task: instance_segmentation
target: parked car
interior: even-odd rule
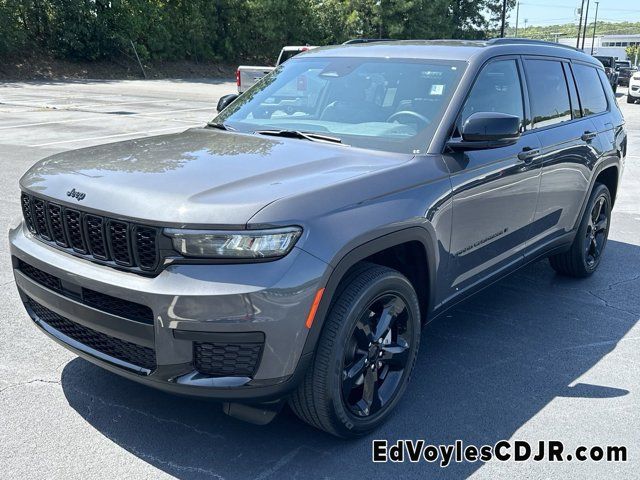
[[[262,78],[270,73],[278,66],[294,56],[302,52],[316,48],[315,46],[285,46],[281,51],[275,64],[275,67],[257,66],[250,66],[240,65],[236,71],[236,81],[239,94],[247,90]]]
[[[10,250],[17,289],[32,320],[44,333],[87,360],[134,381],[169,392],[219,399],[229,415],[258,423],[267,423],[287,400],[296,415],[313,426],[342,437],[365,435],[387,419],[402,397],[416,362],[422,326],[480,289],[531,262],[547,257],[558,274],[581,278],[593,275],[602,261],[627,148],[625,124],[601,64],[582,52],[552,43],[503,39],[487,41],[405,41],[318,49],[287,61],[248,95],[239,95],[208,126],[174,134],[131,140],[56,154],[34,165],[20,180],[23,222],[10,232]]]
[[[632,68],[633,66],[630,60],[616,60],[615,63],[615,67],[616,71],[618,71],[623,68]]]
[[[622,86],[629,86],[629,82],[634,73],[638,71],[638,69],[634,67],[620,67],[618,71],[618,84]]]
[[[629,86],[627,96],[627,103],[634,103],[640,99],[640,72],[635,71],[629,81]]]
[[[593,56],[601,62],[605,69],[605,73],[612,88],[614,93],[617,91],[618,79],[618,74],[615,68],[616,62],[615,57],[609,56]]]

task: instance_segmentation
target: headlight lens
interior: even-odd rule
[[[262,230],[230,231],[187,230],[183,229],[165,229],[164,233],[171,237],[174,249],[186,257],[246,259],[276,258],[286,255],[293,247],[302,231],[299,227],[287,227],[276,229]]]

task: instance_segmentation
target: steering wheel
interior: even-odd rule
[[[398,120],[398,118],[407,117],[412,119],[416,119],[423,123],[425,127],[431,123],[431,122],[428,118],[418,113],[413,111],[405,110],[406,111],[401,111],[394,113],[387,118],[386,122],[392,122]],[[399,123],[404,123],[400,121]]]

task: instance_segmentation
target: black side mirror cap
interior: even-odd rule
[[[218,113],[222,111],[223,110],[239,96],[238,94],[229,94],[220,98],[217,104],[217,105],[216,109]]]
[[[461,129],[461,139],[452,139],[447,144],[452,150],[480,149],[495,148],[515,144],[520,137],[521,120],[518,116],[495,112],[476,112],[468,117],[465,121]]]

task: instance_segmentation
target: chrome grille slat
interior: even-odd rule
[[[134,224],[93,214],[56,204],[23,192],[21,196],[21,205],[26,226],[35,237],[63,250],[116,267],[130,269],[139,273],[154,273],[160,264],[159,237],[159,228]]]

